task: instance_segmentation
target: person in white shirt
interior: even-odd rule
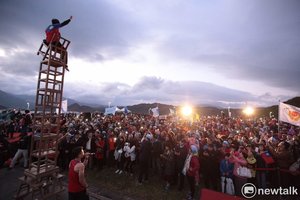
[[[133,135],[129,135],[128,139],[124,146],[123,151],[125,152],[124,157],[125,155],[125,163],[124,168],[126,172],[130,173],[131,176],[133,176],[133,168],[136,158],[136,150],[135,141],[133,137]]]

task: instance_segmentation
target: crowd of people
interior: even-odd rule
[[[165,190],[177,189],[182,190],[189,185],[188,199],[193,199],[197,184],[212,190],[240,196],[243,184],[251,182],[260,188],[294,186],[299,188],[300,138],[300,128],[288,124],[279,122],[274,118],[265,117],[261,118],[229,117],[223,114],[219,116],[204,116],[197,120],[193,120],[172,116],[162,118],[130,113],[105,116],[97,112],[87,115],[65,114],[61,122],[60,133],[62,137],[58,144],[58,166],[63,170],[67,170],[72,157],[72,150],[76,147],[82,146],[85,151],[90,153],[88,168],[96,168],[100,170],[105,166],[115,168],[115,174],[126,174],[137,177],[137,184],[142,185],[148,183],[150,170],[164,181]],[[2,128],[2,134],[9,136],[12,131],[18,127],[21,132],[20,123],[13,121]],[[22,120],[22,116],[13,120]]]

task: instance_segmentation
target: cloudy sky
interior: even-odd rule
[[[14,94],[35,94],[36,84],[40,58],[35,54],[44,36],[44,30],[50,23],[52,18],[57,18],[62,21],[71,15],[75,18],[69,25],[61,29],[62,35],[72,41],[69,50],[69,64],[70,72],[65,75],[65,96],[84,102],[103,104],[127,105],[145,102],[157,102],[177,104],[183,103],[240,106],[246,103],[257,105],[270,105],[300,94],[300,0],[251,0],[247,1],[235,0],[100,0],[54,0],[48,1],[24,0],[1,0],[0,5],[0,89]]]

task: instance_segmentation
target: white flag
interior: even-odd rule
[[[120,109],[116,106],[111,107],[105,108],[105,112],[104,115],[111,115],[109,114],[115,115],[115,113]]]
[[[170,115],[175,115],[175,110],[170,108],[169,109]]]
[[[68,111],[68,100],[67,99],[63,101],[62,100],[61,113],[67,113]]]
[[[159,115],[159,109],[157,106],[156,108],[152,108],[151,110],[153,114],[153,117],[158,117]]]
[[[284,103],[280,103],[279,106],[279,120],[285,122],[298,126],[300,126],[300,108],[290,105]]]

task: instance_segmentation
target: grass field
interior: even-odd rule
[[[115,168],[105,168],[101,171],[95,170],[87,170],[87,177],[88,183],[99,190],[102,195],[114,199],[141,200],[139,199],[148,200],[181,200],[185,199],[188,192],[188,184],[186,180],[185,185],[185,189],[182,191],[178,191],[176,186],[171,186],[169,190],[167,191],[164,189],[165,181],[161,179],[158,175],[150,174],[148,182],[141,185],[137,185],[137,174],[131,176],[128,174],[115,174]],[[199,185],[196,189],[196,194],[195,199],[199,199]]]

